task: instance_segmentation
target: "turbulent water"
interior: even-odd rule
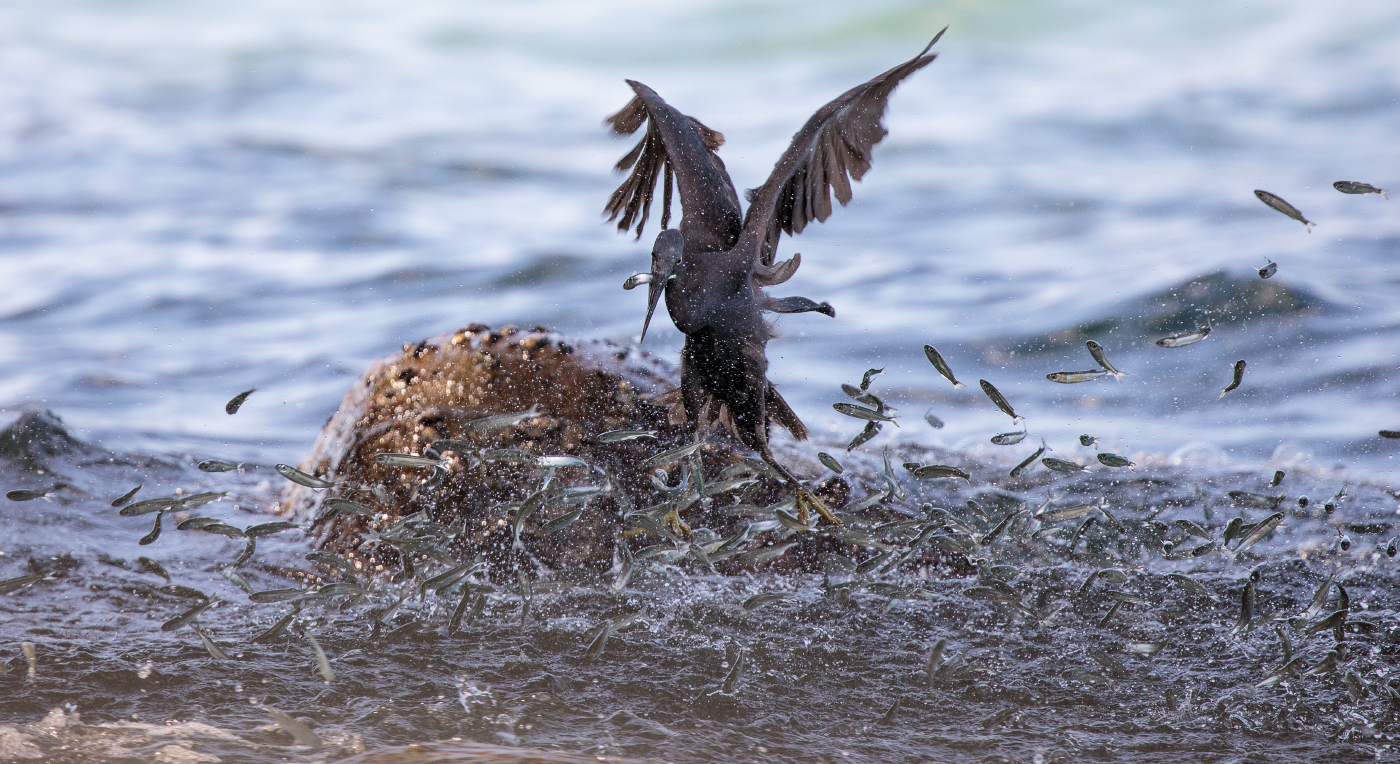
[[[1337,179],[1400,187],[1400,8],[1389,2],[1176,3],[1157,7],[1081,2],[728,4],[526,3],[507,6],[116,2],[10,4],[0,19],[0,407],[53,409],[86,445],[56,443],[53,456],[0,444],[4,490],[71,483],[52,498],[0,506],[0,579],[53,571],[55,576],[0,598],[0,758],[273,761],[294,751],[255,701],[312,719],[327,759],[386,746],[451,739],[663,760],[1202,760],[1394,758],[1396,617],[1392,456],[1399,447],[1376,432],[1396,428],[1398,202],[1333,191]],[[940,58],[892,96],[887,137],[850,205],[781,248],[804,253],[802,270],[774,293],[831,301],[838,316],[784,316],[770,351],[773,378],[828,451],[860,430],[829,407],[868,367],[887,367],[874,386],[903,416],[866,448],[930,446],[977,467],[980,486],[929,498],[956,508],[1047,440],[1058,456],[1089,456],[1074,438],[1088,432],[1151,478],[1112,487],[1102,473],[1008,487],[1028,507],[1111,491],[1125,525],[1192,519],[1218,535],[1231,516],[1262,520],[1267,510],[1233,506],[1225,492],[1286,493],[1287,522],[1251,555],[1164,560],[1157,537],[1118,543],[1101,522],[1075,557],[1006,539],[977,556],[1018,566],[1012,587],[1056,616],[1037,621],[957,594],[979,582],[963,569],[904,570],[884,582],[925,590],[929,599],[893,599],[863,576],[847,596],[818,579],[713,579],[687,566],[639,575],[619,597],[603,582],[539,596],[524,627],[510,586],[459,636],[442,634],[450,603],[406,601],[427,631],[373,642],[363,612],[316,611],[311,622],[338,673],[324,684],[304,640],[247,644],[289,607],[222,604],[199,619],[235,659],[213,662],[193,632],[158,629],[190,603],[160,594],[133,561],[143,553],[165,562],[176,581],[240,604],[247,599],[216,571],[242,544],[167,528],[155,546],[137,546],[150,523],[117,515],[107,502],[144,480],[146,495],[232,489],[213,509],[240,526],[262,521],[282,478],[264,467],[216,477],[194,471],[190,456],[295,463],[368,361],[467,322],[542,324],[579,337],[635,338],[645,298],[619,284],[646,265],[650,239],[618,235],[598,217],[629,143],[607,138],[600,121],[630,97],[622,78],[637,78],[729,138],[721,153],[740,188],[759,185],[792,132],[824,101],[915,53],[946,23]],[[1333,570],[1373,632],[1353,634],[1341,669],[1255,689],[1283,657],[1273,622],[1230,635],[1250,568],[1267,559],[1256,614],[1295,616]],[[294,530],[258,542],[256,588],[295,586],[285,566],[307,567],[305,542]],[[1071,596],[1091,570],[1120,566],[1149,606],[1126,605],[1101,627],[1106,600]],[[1027,419],[1032,437],[1006,449],[987,442],[1008,424],[976,388],[990,379]],[[1056,386],[1044,374],[1092,367],[1086,339],[1098,340],[1127,378]],[[644,614],[587,664],[581,639],[602,618]],[[1318,225],[1310,232],[1256,200],[1256,187],[1282,195]],[[954,391],[923,359],[922,344],[935,344],[971,389]],[[1210,322],[1207,341],[1171,350],[1152,341]],[[1220,601],[1171,589],[1163,574],[1189,571]],[[661,318],[646,344],[671,356],[681,337]],[[1325,629],[1294,648],[1314,666],[1333,642]],[[713,694],[740,649],[749,664],[733,693]],[[926,682],[923,662],[941,637],[950,662]],[[793,598],[745,611],[748,595],[790,589]],[[221,412],[232,393],[259,387],[236,417]],[[1219,399],[1237,359],[1248,360],[1242,387]],[[1351,495],[1329,515],[1316,506],[1347,484]],[[1161,642],[1153,657],[1121,653],[1124,645]],[[34,679],[18,643],[36,644]]]

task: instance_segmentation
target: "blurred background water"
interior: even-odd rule
[[[599,211],[617,182],[610,166],[631,144],[607,137],[600,121],[629,98],[623,77],[637,78],[729,138],[721,153],[740,189],[759,185],[792,134],[822,102],[915,53],[946,23],[940,58],[892,97],[888,136],[850,206],[781,248],[805,255],[799,275],[773,292],[831,301],[839,315],[782,317],[770,375],[816,432],[844,441],[860,428],[829,408],[867,367],[889,367],[878,386],[902,406],[901,437],[968,449],[1007,424],[975,389],[977,377],[993,380],[1052,446],[1085,431],[1124,453],[1169,455],[1184,446],[1251,464],[1284,450],[1378,472],[1393,464],[1375,430],[1400,423],[1397,375],[1400,219],[1392,202],[1333,191],[1335,179],[1400,186],[1400,6],[1381,0],[1326,6],[1314,3],[904,2],[567,3],[482,4],[65,2],[0,7],[0,407],[46,406],[104,445],[162,453],[215,450],[237,459],[295,460],[369,360],[472,321],[549,326],[573,335],[636,338],[645,296],[619,290],[624,277],[645,266],[656,219],[639,243],[602,222]],[[1214,274],[1211,288],[1168,307],[1171,328],[1192,328],[1210,307],[1217,332],[1202,345],[1163,351],[1142,318],[1190,280]],[[1081,340],[1096,336],[1130,378],[1064,387],[1045,381],[1046,372],[1092,367]],[[921,344],[935,343],[973,390],[955,394],[922,359]],[[1319,224],[1313,234],[1256,201],[1255,187],[1281,194]],[[647,347],[672,358],[682,339],[664,318]],[[223,416],[219,404],[250,385],[262,389],[238,417]],[[1237,357],[1250,361],[1243,388],[1216,402]],[[1272,285],[1251,310],[1220,298]],[[930,431],[918,415],[931,406],[948,427]],[[1280,263],[1273,283],[1258,282],[1266,256]]]
[[[61,760],[206,761],[160,746],[190,719],[243,732],[206,744],[229,760],[282,761],[288,741],[247,698],[313,712],[335,753],[450,737],[679,760],[918,761],[1004,755],[1015,760],[1249,760],[1266,747],[1319,762],[1388,755],[1395,729],[1396,575],[1382,545],[1395,533],[1389,477],[1395,446],[1375,431],[1400,428],[1399,201],[1336,193],[1330,183],[1345,179],[1400,189],[1400,5],[1388,0],[1125,3],[1102,0],[510,3],[86,1],[0,4],[0,412],[49,407],[86,439],[126,456],[82,450],[51,473],[77,486],[53,502],[5,503],[1,577],[59,572],[3,601],[0,712]],[[600,122],[630,98],[623,78],[638,79],[729,138],[721,154],[740,189],[759,185],[795,129],[831,97],[912,56],[945,24],[939,59],[893,95],[886,138],[851,204],[780,248],[804,254],[802,270],[772,293],[831,301],[839,316],[783,316],[769,373],[826,448],[861,429],[830,408],[867,368],[886,367],[874,385],[903,415],[883,436],[1017,462],[1045,439],[1064,456],[1083,432],[1145,465],[1124,515],[1226,522],[1224,490],[1265,490],[1264,464],[1289,468],[1288,496],[1314,495],[1268,543],[1260,612],[1297,613],[1330,574],[1353,591],[1355,614],[1385,626],[1356,641],[1350,664],[1372,689],[1351,690],[1334,673],[1263,691],[1255,686],[1279,657],[1271,630],[1232,631],[1252,557],[1023,559],[1001,548],[1043,596],[1075,591],[1093,566],[1122,565],[1156,605],[1109,622],[1092,596],[1051,624],[1026,624],[957,595],[967,578],[925,569],[896,576],[936,595],[912,605],[858,590],[861,607],[839,605],[810,578],[705,576],[693,569],[640,576],[621,594],[583,589],[537,604],[539,624],[515,625],[515,595],[502,591],[466,638],[373,643],[358,613],[307,615],[346,680],[322,686],[303,647],[246,644],[284,611],[251,607],[217,571],[239,551],[222,537],[168,531],[159,548],[134,544],[147,523],[118,517],[105,501],[138,483],[235,492],[206,510],[254,523],[281,480],[200,474],[168,454],[297,463],[366,364],[417,340],[473,322],[549,326],[569,335],[627,340],[640,332],[645,296],[620,284],[646,265],[656,219],[640,241],[616,232],[599,213],[619,179],[610,168],[632,143],[609,138]],[[226,599],[203,620],[239,659],[213,663],[189,632],[161,633],[156,625],[183,610],[126,559],[156,554],[180,580]],[[581,665],[584,633],[623,604],[650,613],[596,664]],[[287,586],[308,542],[294,534],[259,546],[258,586]],[[987,443],[1009,425],[977,389],[977,378],[991,379],[1026,417],[1033,437],[1010,449]],[[1094,338],[1130,377],[1065,387],[1044,374],[1093,367],[1082,343]],[[1109,683],[1081,649],[1166,644]],[[744,648],[754,664],[742,694],[716,710],[701,701]],[[930,689],[917,679],[933,641],[946,635],[956,664]],[[1318,224],[1312,232],[1257,202],[1256,187],[1282,195]],[[955,392],[923,359],[922,344],[936,345],[970,389]],[[1162,573],[1188,571],[1211,589],[1210,601],[1167,589]],[[793,588],[794,601],[748,613],[736,604],[757,591]],[[1207,341],[1168,351],[1152,341],[1211,321]],[[675,359],[682,338],[662,317],[646,348]],[[43,486],[33,464],[5,461],[7,488]],[[23,687],[19,640],[39,643],[39,676]],[[1350,479],[1353,498],[1334,515],[1315,506]],[[405,605],[436,630],[446,616],[431,599]],[[101,732],[57,733],[80,705]],[[1237,358],[1248,360],[1243,387],[1218,400]],[[30,750],[0,726],[0,759]],[[252,385],[260,390],[231,418],[222,404]],[[1119,478],[1099,472],[1072,479],[1099,491]],[[1325,660],[1326,632],[1307,643],[1308,662]],[[847,462],[876,464],[879,440]],[[1047,496],[1067,484],[1042,472]]]

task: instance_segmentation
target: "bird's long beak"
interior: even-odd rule
[[[647,313],[639,342],[643,343],[655,310],[674,273],[676,266],[680,261],[683,249],[683,239],[676,229],[668,229],[659,234],[652,250],[652,280],[649,286]]]
[[[673,265],[660,272],[653,272],[653,280],[649,286],[648,306],[641,337],[639,342],[644,342],[647,331],[655,310],[673,273]]]

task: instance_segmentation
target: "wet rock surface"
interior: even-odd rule
[[[722,431],[710,431],[696,457],[649,465],[650,457],[687,444],[686,428],[670,413],[675,388],[673,367],[635,349],[603,341],[572,341],[542,329],[528,331],[472,325],[456,332],[405,347],[402,353],[376,362],[351,389],[300,468],[337,484],[327,491],[294,484],[285,492],[285,512],[311,527],[321,547],[374,567],[424,559],[423,547],[467,561],[480,557],[502,569],[533,563],[554,570],[598,570],[612,567],[620,538],[637,550],[666,536],[656,528],[669,494],[652,484],[653,467],[668,469],[667,487],[681,486],[697,467],[709,482],[677,496],[682,521],[719,537],[730,535],[745,517],[725,511],[738,503],[765,505],[781,500],[786,488]],[[375,457],[385,454],[425,456],[438,461],[421,468],[386,465]],[[335,498],[349,498],[374,511],[373,517],[326,510]],[[521,523],[516,544],[515,515],[552,480],[555,488]],[[531,411],[539,412],[516,423],[485,429],[473,424],[484,418]],[[819,494],[838,507],[848,495],[839,478],[818,486]],[[598,435],[614,430],[646,430],[656,436],[618,442],[601,442]],[[390,527],[416,534],[414,541],[397,545],[374,542]],[[753,561],[739,556],[717,561],[728,572],[751,567]],[[814,553],[777,562],[778,566],[816,565]],[[561,466],[539,465],[533,457],[573,456]],[[559,530],[549,524],[581,508],[578,518]],[[690,538],[679,528],[675,539]]]

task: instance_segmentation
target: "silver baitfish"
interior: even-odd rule
[[[52,491],[52,489],[17,489],[6,492],[6,498],[12,501],[21,502],[34,500],[48,496]]]
[[[1019,477],[1031,468],[1046,451],[1048,447],[1042,439],[1042,444],[1040,448],[1011,470],[1009,474],[1012,477]]]
[[[848,416],[873,422],[896,422],[897,417],[892,417],[882,412],[847,403],[833,404],[833,408],[838,412]]]
[[[138,545],[148,545],[153,543],[161,536],[163,512],[158,512],[152,531],[138,541]]]
[[[681,460],[695,453],[704,446],[704,442],[700,441],[675,448],[652,456],[643,463],[643,468],[648,470]]]
[[[777,558],[783,555],[791,548],[797,545],[795,541],[790,543],[782,544],[761,548],[754,553],[752,558],[755,563],[763,563]]]
[[[548,523],[544,529],[545,533],[552,534],[560,531],[566,528],[581,517],[585,507],[580,507],[577,509],[569,512]]]
[[[874,421],[870,421],[860,433],[848,444],[847,451],[848,452],[872,439],[881,431],[882,425],[878,422]]]
[[[291,735],[296,743],[316,749],[321,748],[322,743],[319,737],[307,726],[290,715],[271,706],[263,705],[262,707],[274,720],[281,729]]]
[[[1304,224],[1309,233],[1314,223],[1306,219],[1300,211],[1292,205],[1278,196],[1267,191],[1255,190],[1254,193],[1264,204],[1288,217]]]
[[[210,599],[206,599],[178,616],[164,623],[161,627],[161,631],[174,631],[190,623],[206,610],[214,605],[215,601]]]
[[[1282,470],[1276,470],[1270,482],[1270,487],[1276,487],[1282,483],[1286,473]]]
[[[873,369],[873,368],[866,371],[863,375],[860,385],[861,391],[868,390],[873,377],[884,372],[885,368]]]
[[[265,537],[285,530],[301,528],[297,524],[285,521],[276,521],[257,525],[246,528],[244,532],[247,537],[254,538]]]
[[[160,563],[146,557],[138,557],[137,562],[140,567],[145,571],[164,578],[167,582],[171,582],[171,576]]]
[[[736,655],[733,665],[723,681],[719,690],[722,694],[732,694],[746,664],[746,658],[744,653],[741,649]]]
[[[318,670],[324,681],[329,682],[334,682],[337,676],[331,667],[327,658],[319,643],[313,635],[308,632],[306,636],[311,645],[316,657]]]
[[[1051,457],[1045,457],[1041,461],[1046,467],[1054,471],[1065,473],[1070,473],[1086,471],[1087,467],[1076,463]]]
[[[536,461],[536,466],[551,468],[576,467],[585,467],[589,464],[581,457],[566,455],[545,455],[539,457]]]
[[[597,631],[586,651],[584,658],[585,662],[590,662],[600,656],[604,650],[613,630],[613,622],[610,620],[604,622],[600,627],[596,627]]]
[[[1249,627],[1253,619],[1256,597],[1256,585],[1251,581],[1246,584],[1241,597],[1241,609],[1236,622],[1230,633],[1235,634]]]
[[[930,409],[924,413],[924,419],[929,425],[935,429],[942,429],[946,424],[934,414],[932,409]]]
[[[1184,530],[1188,533],[1208,541],[1214,540],[1209,531],[1200,525],[1188,519],[1179,519],[1173,522],[1174,525]]]
[[[1095,380],[1107,376],[1109,372],[1102,370],[1085,370],[1083,371],[1066,371],[1047,374],[1046,378],[1050,381],[1062,384],[1072,384]]]
[[[1258,273],[1261,279],[1269,279],[1277,273],[1278,268],[1277,263],[1265,256],[1266,261],[1266,265],[1258,270]]]
[[[918,479],[961,478],[970,482],[970,475],[961,469],[952,466],[942,465],[925,465],[911,471],[912,476]]]
[[[1087,434],[1079,435],[1079,441],[1082,447],[1096,447],[1100,439],[1096,437]]]
[[[476,432],[487,432],[517,425],[527,420],[540,417],[539,404],[535,404],[525,411],[491,416],[469,421],[465,426],[470,430]]]
[[[160,587],[155,591],[169,595],[184,599],[210,600],[209,596],[203,592],[186,586],[170,584],[170,585]]]
[[[1110,453],[1099,453],[1096,458],[1103,465],[1116,468],[1127,467],[1131,469],[1135,469],[1135,463],[1119,455]]]
[[[1284,513],[1278,512],[1270,516],[1256,525],[1241,540],[1234,550],[1237,554],[1245,549],[1261,540],[1276,528],[1284,520]]]
[[[1091,340],[1086,342],[1086,347],[1095,361],[1109,374],[1113,375],[1116,381],[1121,382],[1122,377],[1128,374],[1117,369],[1112,363],[1108,361],[1104,348],[1097,342]]]
[[[934,645],[926,662],[925,667],[925,682],[931,684],[936,673],[942,662],[942,656],[945,650],[947,642],[946,638],[940,638]]]
[[[882,402],[874,395],[860,388],[847,384],[842,383],[841,387],[844,393],[858,402],[882,410],[884,407]]]
[[[634,274],[624,281],[623,286],[624,290],[631,290],[642,285],[651,284],[653,280],[653,274],[648,273],[638,273]]]
[[[33,584],[46,578],[52,574],[29,574],[26,575],[0,581],[0,595],[7,595]]]
[[[1004,433],[993,436],[990,440],[991,444],[1002,446],[1014,445],[1024,440],[1028,433],[1025,429],[1021,431]]]
[[[792,594],[784,592],[767,592],[752,596],[744,601],[742,607],[746,610],[753,610],[758,608],[765,604],[782,600],[789,598]]]
[[[480,453],[482,461],[534,465],[538,457],[536,455],[515,449],[489,449]]]
[[[111,502],[111,506],[115,508],[121,507],[131,501],[144,485],[143,483],[124,494]]]
[[[1229,392],[1239,387],[1241,383],[1246,365],[1246,360],[1239,360],[1234,364],[1233,371],[1233,377],[1232,381],[1227,387],[1223,388],[1219,397],[1221,400]]]
[[[1365,194],[1372,193],[1381,195],[1383,198],[1388,199],[1387,190],[1364,183],[1348,181],[1338,181],[1333,183],[1333,187],[1341,193],[1350,194]]]
[[[1176,348],[1181,347],[1195,343],[1205,339],[1211,332],[1211,327],[1207,326],[1190,332],[1174,335],[1157,340],[1156,344],[1161,347],[1168,348]]]
[[[833,472],[839,474],[843,473],[843,467],[837,460],[830,455],[824,452],[819,452],[817,455],[818,460],[825,466]]]
[[[358,572],[353,563],[338,555],[330,553],[320,552],[313,552],[306,555],[305,559],[312,562],[330,567],[338,568],[352,574],[354,574]]]
[[[1016,414],[1009,403],[996,387],[984,379],[978,381],[982,389],[989,399],[996,405],[998,409],[1012,418],[1014,422],[1025,417]]]
[[[352,500],[336,497],[327,499],[322,503],[329,509],[322,519],[328,519],[338,514],[348,514],[360,516],[373,516],[374,512],[370,507]]]
[[[1213,600],[1217,598],[1203,585],[1191,578],[1182,574],[1176,573],[1170,573],[1163,576],[1168,580],[1179,584],[1189,592],[1195,594],[1207,597]]]
[[[441,460],[434,457],[395,453],[379,453],[374,456],[374,460],[381,465],[392,467],[413,468],[429,468],[441,465]]]
[[[233,415],[237,413],[240,408],[253,392],[259,389],[255,387],[238,394],[228,401],[225,406],[225,410],[228,415]]]
[[[240,465],[236,463],[218,459],[207,459],[201,461],[197,464],[197,468],[201,471],[209,473],[219,473],[232,471],[237,469]]]
[[[242,538],[247,536],[243,530],[231,525],[221,522],[217,522],[199,526],[197,530],[233,538]]]
[[[1098,507],[1100,503],[1091,503],[1051,509],[1047,506],[1033,516],[1042,523],[1051,523],[1080,517],[1087,514]]]
[[[126,517],[139,516],[172,508],[179,500],[168,498],[146,500],[128,505],[120,510],[119,514]]]
[[[433,451],[440,453],[452,451],[461,454],[467,454],[476,452],[479,449],[471,442],[452,439],[439,439],[432,442],[429,447]]]
[[[965,388],[964,384],[957,381],[951,369],[938,351],[933,346],[925,344],[924,351],[929,361],[940,374],[954,385],[955,389]]]
[[[329,488],[335,486],[334,482],[322,479],[309,474],[289,465],[280,463],[275,465],[274,469],[285,478],[292,482],[311,488]]]
[[[657,435],[656,431],[644,430],[631,430],[624,429],[605,432],[597,436],[600,443],[612,443],[625,442],[645,438],[650,438],[655,439]]]
[[[225,652],[196,624],[191,624],[191,627],[200,638],[210,656],[216,660],[231,660],[230,656]]]
[[[791,530],[798,532],[809,531],[813,530],[813,526],[803,523],[796,517],[782,509],[776,509],[775,514],[776,518],[782,526]]]
[[[294,598],[301,595],[309,593],[309,590],[297,588],[285,588],[287,589],[268,590],[260,591],[249,594],[250,601],[257,603],[273,603],[283,601]]]

